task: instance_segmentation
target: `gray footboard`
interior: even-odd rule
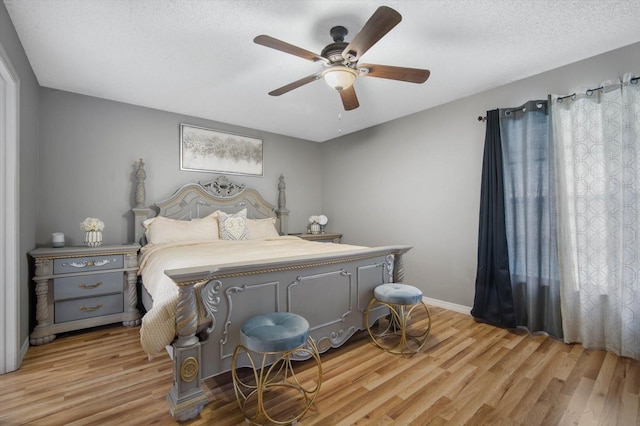
[[[180,294],[176,320],[178,335],[173,344],[174,381],[168,397],[169,409],[175,419],[182,421],[195,417],[208,401],[201,386],[202,380],[230,370],[232,354],[239,340],[241,324],[252,316],[270,312],[287,311],[303,315],[310,322],[311,334],[321,352],[341,346],[356,332],[365,328],[364,312],[376,286],[386,282],[400,282],[403,276],[402,255],[412,248],[404,245],[360,250],[318,257],[304,256],[259,264],[237,263],[209,269],[205,267],[166,271],[167,275],[179,286]],[[203,284],[199,295],[212,322],[206,333],[197,335],[196,285]]]

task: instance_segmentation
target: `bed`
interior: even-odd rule
[[[143,161],[137,162],[134,216],[135,220],[135,239],[144,245],[140,254],[141,300],[147,312],[143,318],[141,330],[141,344],[150,357],[167,347],[173,362],[173,384],[167,397],[170,412],[174,419],[182,421],[196,417],[208,401],[200,383],[204,380],[230,370],[231,358],[239,339],[240,325],[252,316],[268,312],[285,311],[299,313],[310,322],[311,332],[320,352],[339,347],[358,331],[365,329],[364,312],[376,285],[387,282],[401,282],[403,278],[402,257],[411,247],[405,246],[368,247],[308,241],[289,235],[284,176],[279,177],[277,207],[269,203],[255,190],[221,176],[209,182],[190,183],[181,187],[168,199],[155,203],[152,208],[145,206],[145,181],[147,177]],[[381,310],[370,315],[370,322],[386,313]]]

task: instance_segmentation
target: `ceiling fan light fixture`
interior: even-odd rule
[[[352,86],[358,75],[357,71],[351,68],[340,65],[338,66],[334,66],[326,69],[322,72],[322,76],[325,82],[332,88],[339,91],[346,89]]]

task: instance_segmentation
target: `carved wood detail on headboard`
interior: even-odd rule
[[[231,197],[237,195],[245,189],[246,185],[237,183],[230,180],[224,175],[220,176],[214,180],[208,182],[204,182],[200,181],[198,183],[204,188],[214,195],[221,197]]]
[[[278,208],[265,200],[255,189],[247,188],[245,184],[234,182],[224,175],[207,182],[190,183],[179,188],[170,198],[153,204],[158,210],[158,215],[180,220],[187,220],[198,217],[203,217],[217,210],[235,212],[247,208],[248,217],[256,219],[271,217],[277,217],[276,226],[281,235],[288,235],[288,216],[289,212],[286,208],[285,184],[283,175],[279,176],[278,191]],[[136,171],[135,206],[132,210],[134,214],[134,237],[136,242],[141,241],[144,235],[144,228],[142,224],[145,220],[151,217],[152,209],[145,206],[145,181],[147,176],[144,162],[141,158],[136,164]]]

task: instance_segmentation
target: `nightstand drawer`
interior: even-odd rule
[[[54,299],[56,300],[96,296],[104,294],[123,292],[124,280],[122,272],[108,272],[102,273],[53,279],[54,295]]]
[[[67,258],[54,259],[54,264],[53,273],[56,274],[72,273],[77,272],[85,272],[114,269],[122,269],[124,266],[124,255],[106,255],[104,256],[94,256]]]
[[[123,293],[111,295],[55,302],[55,323],[60,323],[69,321],[80,320],[95,317],[119,313],[123,312]]]

